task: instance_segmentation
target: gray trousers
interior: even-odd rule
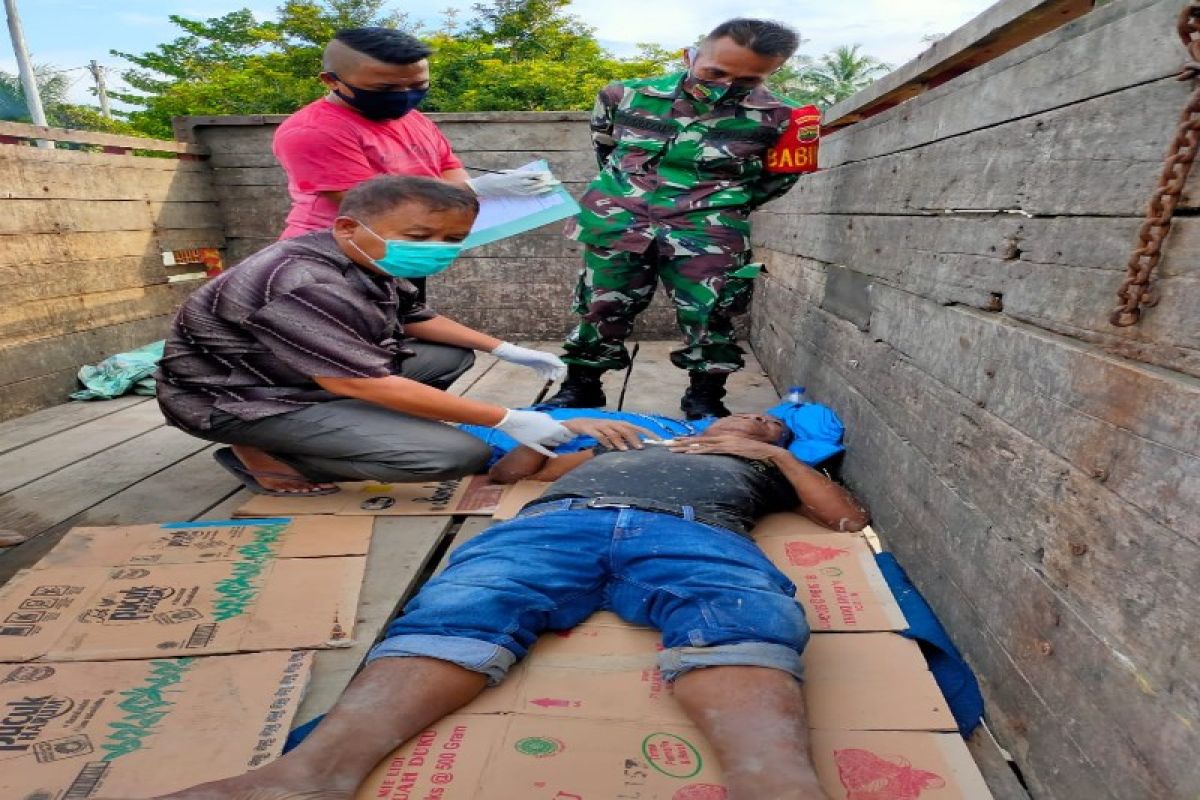
[[[211,429],[189,433],[211,441],[255,447],[290,465],[312,482],[373,480],[382,482],[407,483],[452,479],[483,472],[491,455],[491,448],[479,439],[442,422],[415,417],[359,400],[341,399],[313,405],[296,411],[247,422],[221,412],[215,412]],[[462,348],[419,342],[407,344],[416,354],[402,362],[398,375],[444,390],[473,365],[475,354]]]

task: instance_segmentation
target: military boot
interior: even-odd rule
[[[689,420],[695,420],[710,416],[725,417],[731,413],[721,401],[726,393],[725,385],[729,374],[722,373],[718,374],[693,372],[690,375],[690,385],[681,399],[681,409]]]
[[[568,374],[555,395],[543,401],[540,405],[555,408],[599,408],[605,406],[606,400],[601,383],[602,369],[571,364],[568,368]]]

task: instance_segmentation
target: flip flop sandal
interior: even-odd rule
[[[293,474],[270,472],[255,472],[248,469],[240,460],[231,448],[220,448],[212,454],[218,464],[235,476],[252,493],[262,495],[288,497],[302,497],[327,495],[339,492],[341,487],[336,487],[299,491],[274,490],[264,487],[257,481],[257,477],[279,478],[289,480],[296,480],[297,476]]]

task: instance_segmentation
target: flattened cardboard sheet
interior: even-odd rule
[[[895,633],[824,633],[813,635],[802,657],[805,669],[804,692],[810,729],[920,731],[955,731],[957,726],[917,644]]]
[[[606,800],[627,797],[643,800],[715,800],[727,796],[716,759],[697,729],[689,725],[658,722],[602,722],[521,714],[512,717],[502,740],[493,752],[486,773],[486,780],[475,796],[479,800]]]
[[[363,556],[314,559],[271,559],[265,554],[252,560],[125,567],[61,567],[21,572],[0,589],[0,661],[81,661],[186,656],[284,649],[312,649],[351,646],[365,564]]]
[[[514,518],[524,506],[541,497],[552,483],[548,482],[523,480],[511,485],[502,497],[496,508],[493,517],[498,520],[506,520]]]
[[[278,756],[311,671],[311,652],[274,652],[192,659],[160,659],[137,661],[0,665],[0,798],[32,798],[149,797],[236,775]]]
[[[242,560],[258,557],[264,550],[273,558],[289,558],[366,555],[370,545],[373,522],[365,518],[337,518],[325,515],[262,519],[216,520],[110,527],[80,527],[69,530],[54,548],[32,568],[37,569],[67,566],[124,566]]]
[[[758,540],[758,544],[775,565],[797,585],[797,600],[804,606],[810,628],[814,631],[895,631],[907,629],[907,623],[878,567],[871,549],[860,535],[827,532],[818,534],[798,534],[774,535]]]
[[[755,540],[776,536],[785,536],[798,534],[805,535],[823,535],[837,533],[797,513],[789,512],[779,512],[762,517],[756,524],[751,534]]]
[[[823,788],[835,800],[991,800],[992,796],[962,738],[958,734],[941,733],[816,730],[812,734],[811,743],[814,762]]]
[[[372,482],[340,483],[341,491],[335,494],[311,497],[294,497],[256,496],[235,511],[237,517],[266,517],[326,514],[350,516],[461,515],[492,515],[508,486],[493,483],[484,475],[460,479],[410,484],[396,484]]]
[[[455,714],[444,718],[407,742],[379,764],[358,790],[354,800],[471,800],[478,796],[481,784],[490,783],[494,778],[486,771],[489,756],[500,743],[511,717]]]

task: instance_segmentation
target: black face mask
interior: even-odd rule
[[[398,119],[418,107],[428,92],[428,88],[393,91],[369,90],[355,87],[342,81],[353,92],[349,96],[333,88],[334,94],[361,113],[367,119],[378,121]],[[331,77],[341,80],[335,73],[328,73]]]

